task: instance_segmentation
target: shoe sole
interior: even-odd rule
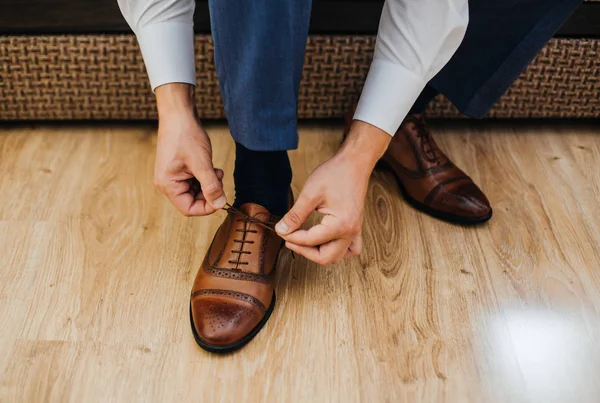
[[[274,291],[271,303],[263,318],[249,333],[240,340],[235,343],[229,345],[221,346],[208,344],[201,339],[197,333],[195,327],[192,313],[191,304],[189,309],[190,313],[190,320],[192,332],[196,343],[203,349],[212,353],[224,354],[232,352],[241,348],[253,339],[257,335],[267,322],[273,312],[276,300],[275,292]]]
[[[400,189],[400,192],[404,199],[414,208],[435,218],[455,224],[466,225],[470,226],[475,225],[482,224],[490,220],[493,214],[493,210],[490,207],[490,212],[488,215],[480,217],[466,217],[440,211],[433,209],[411,197],[408,193],[395,171],[387,162],[380,160],[375,167],[387,170],[393,174]]]

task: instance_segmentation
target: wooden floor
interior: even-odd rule
[[[596,124],[487,124],[463,123],[434,125],[440,146],[481,185],[493,204],[494,216],[489,224],[476,228],[449,225],[418,213],[401,199],[394,179],[385,172],[374,173],[369,190],[364,230],[364,255],[336,266],[321,267],[285,252],[278,265],[278,304],[268,324],[249,346],[230,356],[214,356],[197,348],[190,331],[187,302],[194,277],[223,213],[205,218],[184,219],[152,186],[155,130],[152,126],[102,126],[0,127],[0,402],[256,402],[599,402],[600,394],[600,127]],[[311,170],[335,152],[341,139],[339,126],[303,126],[300,150],[291,153],[296,195]],[[210,126],[216,165],[225,168],[227,196],[232,199],[233,144],[223,126]]]

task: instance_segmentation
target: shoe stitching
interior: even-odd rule
[[[262,313],[266,312],[266,308],[264,304],[258,299],[248,294],[230,290],[214,289],[199,289],[201,290],[194,291],[191,295],[191,299],[202,296],[207,295],[214,295],[227,297],[232,298],[249,303],[255,306],[260,309]]]
[[[451,183],[462,180],[470,180],[469,176],[464,175],[460,175],[460,176],[449,178],[437,184],[429,193],[424,199],[423,204],[428,205],[434,200],[438,193],[442,191],[445,186]]]
[[[204,271],[208,274],[213,276],[236,280],[256,282],[264,283],[266,284],[270,282],[270,278],[266,275],[250,273],[237,269],[238,270],[212,267],[204,267]]]

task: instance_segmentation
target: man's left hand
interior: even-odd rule
[[[364,203],[370,175],[377,161],[385,151],[391,138],[387,133],[363,122],[355,121],[347,138],[337,154],[314,170],[307,180],[302,191],[293,207],[275,227],[277,232],[286,242],[287,248],[317,263],[324,265],[340,262],[342,259],[360,254],[362,250],[362,227]],[[324,215],[320,223],[306,230],[299,229],[314,210]]]

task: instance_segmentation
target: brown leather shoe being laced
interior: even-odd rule
[[[277,258],[284,241],[273,231],[273,225],[281,218],[272,215],[262,206],[248,202],[237,209],[229,207],[227,216],[218,230],[198,272],[192,288],[190,304],[190,318],[194,337],[199,346],[208,351],[222,353],[229,352],[240,348],[250,341],[262,328],[269,318],[275,305],[274,274]]]

